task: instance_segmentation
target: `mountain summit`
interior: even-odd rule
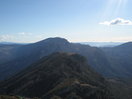
[[[55,38],[48,38],[44,40],[40,41],[41,42],[46,42],[50,43],[48,42],[55,43],[55,42],[58,43],[65,43],[63,42],[68,43],[69,43],[68,40],[67,40],[63,38],[57,37],[53,37]]]

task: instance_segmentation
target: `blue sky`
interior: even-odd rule
[[[124,42],[132,40],[132,14],[131,12],[132,8],[131,3],[132,5],[132,0],[0,0],[0,41],[22,42],[34,42],[50,37],[62,37],[67,39],[72,42],[77,42],[98,41],[107,41],[120,42]]]

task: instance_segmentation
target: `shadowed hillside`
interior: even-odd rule
[[[43,99],[70,99],[115,99],[114,97],[108,89],[108,82],[100,75],[92,70],[87,63],[86,59],[84,57],[77,54],[71,53],[55,53],[51,55],[43,58],[41,60],[29,67],[25,70],[13,77],[1,83],[1,93],[6,94],[11,94],[29,97],[39,97]],[[60,98],[55,98],[55,97],[59,97]]]
[[[107,60],[107,59],[104,54],[100,49],[95,47],[91,47],[87,45],[76,44],[68,42],[66,39],[60,38],[49,38],[42,41],[36,43],[25,45],[24,45],[13,50],[13,56],[11,52],[8,52],[15,58],[10,58],[10,61],[8,61],[5,63],[0,65],[0,78],[1,80],[7,78],[16,73],[17,73],[30,65],[35,62],[42,58],[42,57],[50,54],[56,52],[73,52],[78,53],[84,56],[89,60],[89,64],[93,66],[93,68],[103,74],[108,75],[109,75],[111,71],[110,66]],[[103,68],[106,67],[107,65],[107,68]]]
[[[132,42],[127,42],[129,43],[125,43],[121,45],[115,47],[109,48],[102,48],[102,49],[105,53],[106,57],[107,56],[111,66],[113,68],[113,72],[115,72],[115,76],[112,77],[120,77],[118,78],[122,77],[126,79],[132,79],[132,71],[131,73],[132,69]]]
[[[101,48],[93,47],[86,45],[71,43],[66,40],[66,39],[55,37],[57,38],[50,38],[31,44],[14,47],[9,50],[4,50],[7,49],[8,49],[8,47],[4,48],[5,47],[0,47],[0,50],[2,50],[0,54],[2,57],[0,58],[0,62],[2,61],[6,61],[0,64],[0,80],[6,79],[17,73],[26,68],[30,65],[36,62],[42,58],[42,57],[46,56],[55,52],[71,52],[80,54],[86,57],[87,60],[94,70],[106,77],[115,78],[127,79],[131,79],[132,75],[132,67],[131,69],[132,61],[132,49],[131,42],[116,47],[108,48]]]

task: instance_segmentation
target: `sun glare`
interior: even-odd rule
[[[126,6],[128,0],[108,0],[105,8],[105,12],[104,10],[102,17],[103,16],[102,18],[104,19],[113,17],[117,17],[118,16],[119,18],[119,13],[120,15],[123,11],[121,10],[124,10]]]

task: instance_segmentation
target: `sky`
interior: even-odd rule
[[[132,5],[132,0],[0,0],[0,42],[12,42],[27,43],[39,41],[50,37],[60,37],[65,38],[72,42],[124,42],[131,41],[132,39],[132,15],[131,11],[132,9],[131,3]]]

